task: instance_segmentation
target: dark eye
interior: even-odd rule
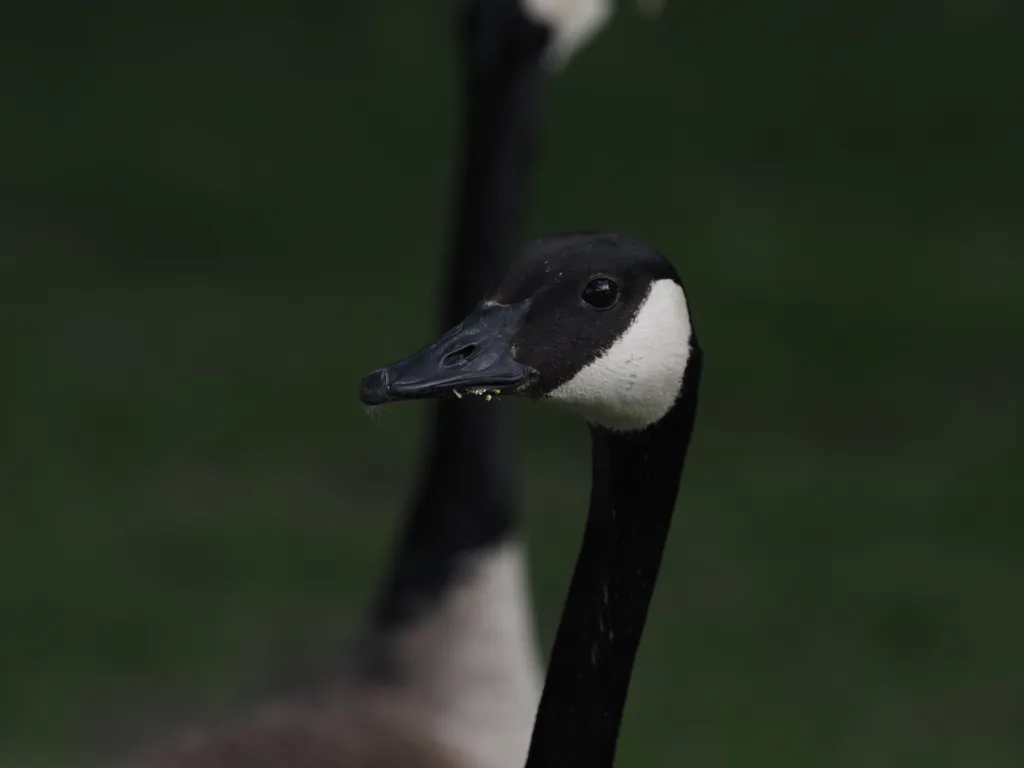
[[[615,282],[607,278],[595,278],[588,283],[582,294],[582,299],[589,305],[596,309],[602,310],[607,309],[614,305],[618,297],[619,292],[618,287]]]

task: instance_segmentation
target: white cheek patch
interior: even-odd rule
[[[558,66],[566,64],[571,57],[596,34],[609,18],[613,9],[613,0],[522,0],[523,11],[526,16],[536,23],[543,24],[551,28],[553,37],[549,52],[549,63]]]
[[[664,417],[673,406],[679,394],[690,353],[691,323],[686,297],[680,285],[671,280],[665,279],[654,282],[632,323],[605,353],[584,367],[572,378],[550,392],[548,398],[577,410],[589,421],[609,429],[628,431],[643,429]]]

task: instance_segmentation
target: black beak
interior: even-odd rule
[[[375,405],[402,400],[459,396],[467,392],[474,394],[511,394],[523,388],[538,375],[535,370],[516,361],[512,355],[511,343],[527,312],[528,303],[513,305],[483,305],[440,339],[403,360],[377,370],[363,378],[360,388],[360,398],[365,405]]]

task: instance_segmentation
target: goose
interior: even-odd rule
[[[592,446],[592,481],[590,506],[583,539],[555,639],[525,765],[530,768],[573,765],[594,768],[612,767],[632,670],[662,558],[695,419],[702,358],[682,282],[672,264],[653,247],[627,236],[587,232],[544,237],[527,246],[499,286],[446,334],[405,359],[370,373],[360,383],[360,398],[367,406],[421,398],[470,400],[474,396],[493,401],[498,395],[514,395],[561,404],[579,413],[589,423]]]
[[[365,629],[331,680],[295,700],[278,701],[220,727],[195,729],[120,762],[126,768],[172,768],[246,766],[342,766],[520,768],[526,755],[541,688],[541,666],[537,656],[528,592],[525,550],[519,538],[513,462],[503,413],[481,402],[437,404],[419,486],[405,517],[392,562]],[[611,11],[611,0],[471,0],[460,18],[466,95],[462,163],[449,256],[444,328],[457,321],[510,266],[513,237],[522,217],[537,130],[540,91],[549,72],[563,66],[603,26]]]

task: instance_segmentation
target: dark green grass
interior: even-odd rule
[[[360,374],[410,350],[433,334],[456,137],[454,79],[447,19],[407,3],[397,30],[388,10],[310,5],[249,16],[166,20],[102,10],[58,23],[24,12],[4,27],[0,140],[0,322],[2,429],[0,440],[0,766],[81,765],[92,754],[172,719],[229,711],[329,665],[363,617],[415,471],[425,408],[414,405],[364,412],[354,391]],[[685,275],[707,361],[700,415],[677,518],[635,676],[620,751],[622,766],[1013,766],[1024,756],[1024,619],[1020,608],[1022,407],[1022,119],[1005,83],[1019,61],[1011,19],[947,8],[943,17],[817,15],[794,1],[767,11],[739,2],[702,10],[673,5],[657,25],[623,15],[553,86],[529,232],[588,227],[629,231],[663,246]],[[586,430],[572,416],[517,402],[528,535],[542,642],[550,643],[577,545],[587,493]]]

